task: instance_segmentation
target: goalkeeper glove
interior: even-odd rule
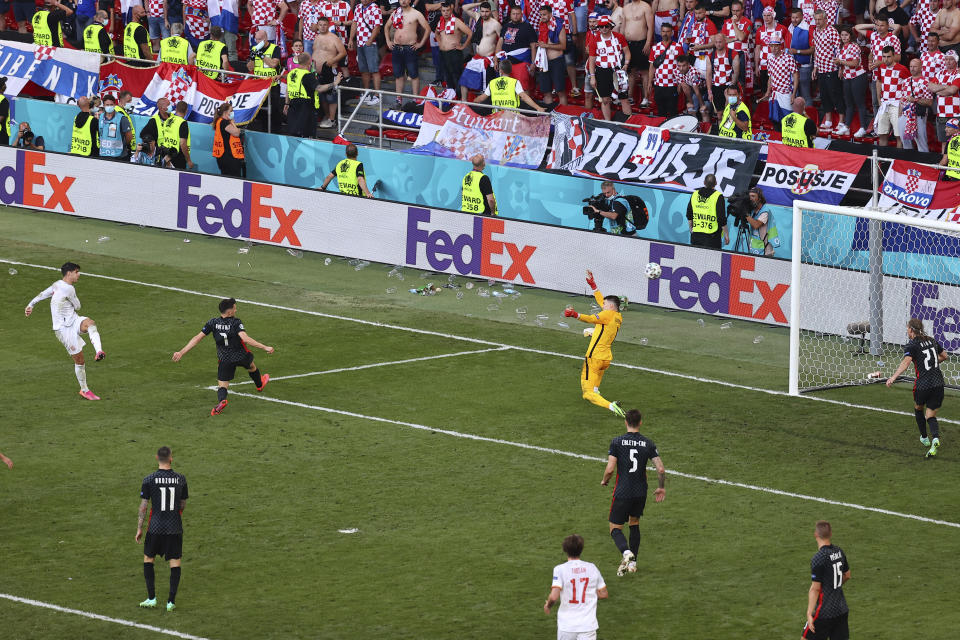
[[[597,288],[593,275],[592,274],[586,278],[587,285],[588,284],[591,288],[594,292]]]
[[[579,318],[579,314],[574,309],[570,308],[564,310],[564,316],[566,317]]]

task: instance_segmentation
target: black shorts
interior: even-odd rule
[[[158,555],[167,560],[181,559],[182,555],[182,546],[183,538],[182,534],[153,534],[148,532],[145,537],[144,544],[144,555],[148,557],[153,558]]]
[[[840,616],[829,618],[819,618],[814,621],[814,626],[817,632],[811,632],[805,624],[802,634],[802,638],[809,640],[849,640],[848,616],[848,612]]]
[[[940,386],[922,390],[914,389],[914,399],[916,405],[924,406],[928,409],[935,410],[941,408],[944,397],[944,387]]]
[[[648,54],[643,54],[643,49],[646,44],[646,40],[628,41],[628,45],[631,57],[628,67],[628,71],[639,70],[647,70],[650,66]]]
[[[242,361],[228,363],[222,362],[218,362],[218,373],[217,377],[218,381],[231,381],[235,376],[236,367],[243,367],[247,370],[253,363],[254,357],[252,352],[248,352]]]
[[[36,12],[37,8],[35,2],[25,2],[18,0],[14,0],[13,3],[14,17],[17,22],[31,22],[33,14]]]
[[[605,98],[610,98],[616,89],[615,74],[615,69],[609,68],[605,68],[595,67],[596,90],[598,97]]]
[[[638,518],[642,516],[645,507],[646,495],[635,498],[614,498],[611,505],[609,516],[609,522],[615,524],[621,525],[627,522],[629,517],[634,517]]]

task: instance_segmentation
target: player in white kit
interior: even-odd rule
[[[61,267],[62,278],[33,298],[25,309],[25,314],[28,318],[38,302],[50,298],[51,311],[53,330],[75,363],[75,373],[80,386],[80,395],[87,400],[100,400],[89,388],[86,381],[85,364],[82,350],[85,343],[81,336],[86,332],[96,351],[95,360],[100,361],[105,357],[97,327],[92,318],[77,315],[81,305],[77,297],[74,285],[79,280],[80,268],[76,263],[68,262]]]
[[[585,540],[581,536],[574,534],[564,539],[562,547],[568,558],[567,562],[554,568],[550,594],[544,605],[544,612],[549,615],[552,608],[559,599],[560,605],[557,615],[558,640],[596,640],[598,624],[597,617],[597,607],[598,599],[606,599],[608,595],[607,587],[596,565],[580,560]]]

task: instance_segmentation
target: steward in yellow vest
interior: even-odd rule
[[[6,88],[6,78],[0,79],[0,144],[5,145],[9,145],[11,128],[10,121],[10,103],[2,93]]]
[[[287,78],[287,96],[284,109],[287,114],[287,135],[302,137],[316,137],[317,111],[320,105],[318,92],[319,78],[315,73],[309,71],[311,60],[309,54],[301,53],[297,59],[298,66],[289,71]],[[341,181],[341,192],[345,192]]]
[[[259,77],[268,77],[272,78],[278,76],[280,72],[280,54],[278,46],[270,43],[265,40],[258,40],[256,45],[251,50],[251,59],[247,66],[250,72]],[[276,62],[275,67],[265,63],[268,59],[271,63]],[[256,35],[260,36],[261,31]]]
[[[124,91],[120,93],[116,107],[116,112],[126,119],[129,125],[133,136],[130,142],[131,151],[136,151],[136,144],[137,132],[131,117],[125,108],[120,105],[120,99],[130,95],[129,91]]]
[[[80,112],[76,117],[73,124],[70,149],[71,154],[92,157],[99,157],[99,124],[97,118],[90,113],[90,103],[88,98],[82,96],[77,102]]]
[[[781,122],[781,140],[784,145],[795,147],[808,148],[813,146],[805,130],[809,118],[795,110],[795,111],[785,116]]]
[[[940,165],[949,167],[945,173],[946,180],[960,180],[960,123],[955,119],[951,119],[946,123],[945,128],[946,134],[950,138],[945,147],[945,153],[940,161]]]
[[[739,89],[734,86],[728,86],[725,91],[727,99],[727,104],[718,123],[718,132],[719,136],[752,140],[752,124],[750,111],[740,99]],[[747,123],[745,130],[736,125],[738,121]]]
[[[185,118],[188,105],[182,101],[177,104],[176,112],[163,122],[161,130],[160,146],[166,151],[174,168],[183,169],[190,167],[191,169],[196,167],[190,157],[191,143],[191,134]],[[181,149],[181,141],[185,136],[186,142],[186,149]],[[186,129],[186,136],[182,135]]]
[[[722,247],[721,239],[726,242],[728,237],[725,202],[721,193],[715,190],[716,184],[716,176],[709,173],[704,180],[704,186],[693,193],[687,208],[686,216],[689,222],[691,234],[690,245],[718,249]]]
[[[328,186],[333,179],[337,179],[340,193],[370,198],[374,197],[367,186],[363,164],[357,161],[358,150],[355,144],[348,144],[346,148],[346,158],[338,163],[325,179],[319,190],[326,191]]]
[[[483,215],[499,215],[497,208],[490,178],[482,173],[485,166],[485,159],[480,155],[472,157],[473,169],[464,176],[462,183],[462,196],[461,211]]]
[[[225,59],[227,49],[226,44],[222,41],[223,35],[222,27],[212,26],[210,32],[210,39],[202,41],[198,46],[195,63],[198,67],[212,69],[222,69],[227,68],[228,63]],[[212,79],[218,79],[220,74],[214,71],[201,71],[208,77]]]
[[[83,36],[84,50],[88,52],[95,52],[104,55],[114,55],[114,50],[113,43],[109,36],[101,19],[101,13],[104,20],[108,21],[106,12],[98,11],[95,21],[86,27],[83,32]]]
[[[476,97],[475,102],[483,102],[489,99],[494,107],[501,107],[493,110],[499,111],[503,108],[519,109],[522,102],[530,108],[539,112],[546,110],[536,103],[524,90],[519,81],[510,76],[513,67],[509,60],[504,59],[499,64],[500,76],[489,81],[483,93]]]
[[[189,64],[192,52],[188,41],[180,35],[183,28],[178,22],[171,25],[171,36],[160,41],[160,61],[165,62],[183,65]]]
[[[154,54],[146,27],[138,21],[144,16],[144,10],[141,5],[135,5],[132,11],[132,21],[125,26],[123,34],[123,53],[124,57],[144,60],[153,59]],[[146,45],[146,50],[145,52],[142,45]]]
[[[31,22],[34,36],[34,45],[47,46],[59,47],[63,46],[63,39],[62,21],[68,17],[67,11],[74,12],[54,0],[50,7],[57,7],[51,11],[45,7],[34,14]]]

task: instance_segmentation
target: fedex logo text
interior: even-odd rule
[[[69,198],[69,190],[75,181],[75,177],[60,177],[38,170],[45,165],[45,154],[40,152],[19,150],[16,154],[16,164],[0,168],[0,202],[7,204],[16,204],[29,207],[53,210],[59,208],[61,212],[74,213],[74,208]],[[44,183],[49,185],[49,195],[45,195]]]
[[[927,302],[939,300],[941,296],[941,285],[931,283],[911,282],[911,291],[910,317],[926,321],[931,321],[932,327],[931,335],[938,341],[943,348],[949,352],[955,352],[960,350],[960,309],[944,305],[931,305]]]
[[[223,230],[231,239],[240,237],[299,247],[301,243],[296,234],[295,224],[304,211],[295,209],[288,212],[282,208],[268,203],[272,195],[272,185],[244,182],[242,199],[232,198],[223,203],[218,196],[211,194],[201,195],[202,175],[181,173],[179,177],[177,223],[178,228],[187,229],[190,212],[193,211],[198,225],[204,233],[214,235]],[[274,233],[262,223],[272,219],[276,219],[277,229]]]
[[[406,247],[406,264],[417,265],[418,245],[424,245],[427,262],[433,270],[444,271],[452,265],[462,275],[474,275],[497,279],[512,280],[519,278],[527,284],[536,284],[527,264],[537,247],[528,245],[521,248],[516,244],[493,238],[504,234],[505,224],[501,219],[474,217],[472,235],[462,234],[454,238],[447,232],[441,229],[430,231],[420,227],[421,223],[430,223],[431,211],[422,208],[408,207]],[[492,262],[492,256],[502,256],[505,251],[510,261],[509,265]],[[464,255],[468,249],[469,256]]]
[[[661,278],[648,281],[647,302],[659,304],[662,286],[667,285],[670,298],[679,309],[690,309],[699,304],[703,311],[713,314],[725,314],[764,321],[768,316],[775,322],[786,324],[788,320],[780,302],[789,288],[789,284],[776,284],[771,287],[766,281],[749,278],[746,274],[754,271],[756,263],[755,257],[722,253],[720,272],[709,271],[700,276],[690,267],[673,267],[663,264],[663,260],[673,260],[675,253],[675,246],[651,243],[649,260],[661,265],[662,273]],[[742,294],[752,294],[755,290],[763,301],[756,306],[741,299]]]

